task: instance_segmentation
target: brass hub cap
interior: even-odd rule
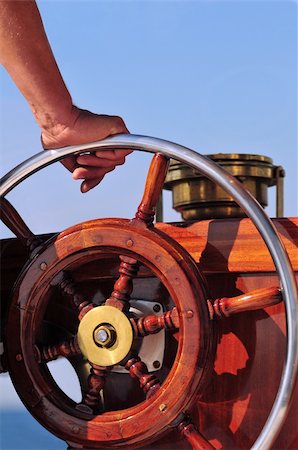
[[[131,324],[129,320],[123,312],[114,307],[106,305],[94,308],[87,313],[81,321],[78,330],[78,343],[83,355],[92,363],[101,366],[110,366],[120,363],[127,355],[132,346],[133,338],[133,333]]]

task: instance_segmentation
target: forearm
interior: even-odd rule
[[[21,0],[0,0],[0,60],[28,102],[41,129],[41,135],[44,148],[48,149],[80,144],[99,140],[118,133],[127,133],[128,131],[122,119],[116,116],[98,115],[72,106],[72,100],[63,80],[48,42],[39,12],[35,1]],[[81,191],[86,192],[98,184],[107,173],[113,170],[116,166],[124,163],[125,157],[130,151],[120,151],[97,152],[93,155],[68,158],[62,162],[73,174],[73,178],[82,180]]]
[[[9,73],[22,93],[26,98],[40,127],[44,131],[50,131],[53,135],[58,134],[73,120],[72,100],[60,73],[46,36],[40,15],[35,1],[11,1],[0,0],[0,61]]]

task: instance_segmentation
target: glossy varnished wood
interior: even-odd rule
[[[162,190],[167,173],[168,168],[169,164],[169,159],[163,155],[157,153],[152,159],[147,176],[145,187],[142,199],[138,208],[136,215],[136,219],[142,221],[150,226],[153,222],[156,210],[157,202]]]
[[[279,284],[270,255],[254,227],[248,219],[241,220],[209,221],[188,225],[177,225],[161,224],[157,227],[172,236],[190,252],[205,275],[209,293],[208,297],[214,302],[218,299],[232,299],[247,298],[257,307],[256,296],[250,294],[256,290],[263,289],[270,294],[264,296],[259,310],[240,313],[216,322],[218,347],[214,364],[208,376],[208,382],[193,412],[194,423],[206,440],[216,449],[249,449],[261,429],[270,411],[279,383],[284,360],[286,327],[283,303],[266,305],[267,298],[279,300],[277,291]],[[83,279],[89,279],[94,283],[105,280],[100,287],[110,293],[117,276],[118,268],[114,258],[83,265],[83,270],[73,270],[76,281],[83,285]],[[297,415],[298,389],[296,384],[292,405],[283,428],[273,448],[277,450],[298,449]],[[289,254],[294,269],[298,272],[298,219],[276,219],[274,222]],[[134,296],[142,298],[157,301],[162,290],[152,271],[141,267],[134,283]],[[14,253],[21,261],[23,253],[15,241],[5,241],[2,252],[7,263],[2,269],[6,275],[2,288],[5,299],[17,272],[21,268],[16,264]],[[173,430],[168,438],[145,446],[145,448],[166,449],[186,449],[191,448],[188,443],[180,440],[177,431]],[[38,411],[41,406],[38,392],[28,391],[28,386],[24,384],[31,406]],[[147,328],[158,326],[155,318]],[[14,349],[16,355],[21,354],[17,345]]]
[[[23,244],[31,252],[41,243],[40,239],[36,236],[32,232],[16,210],[9,201],[5,198],[0,198],[0,218],[3,223],[14,233]]]
[[[235,272],[241,273],[254,272],[276,272],[272,259],[266,246],[255,227],[249,219],[229,219],[231,220],[218,219],[191,223],[171,224],[157,224],[156,226],[168,234],[175,239],[190,253],[204,273]],[[284,244],[291,261],[294,270],[298,271],[298,218],[286,218],[284,219],[273,219],[274,224],[280,237]]]
[[[7,336],[14,334],[17,329],[22,331],[19,339],[13,342],[6,338],[6,345],[8,349],[10,372],[20,394],[32,413],[50,429],[55,429],[60,437],[71,442],[75,439],[87,447],[98,448],[111,445],[124,446],[145,444],[165,432],[171,422],[194,401],[202,388],[201,384],[210,346],[211,330],[209,326],[205,290],[201,283],[201,277],[194,263],[183,249],[168,237],[157,231],[139,226],[136,222],[117,219],[108,219],[99,221],[91,221],[66,230],[49,243],[25,271],[15,291],[7,325]],[[31,350],[38,336],[37,332],[42,323],[46,309],[51,297],[50,293],[51,285],[57,291],[55,281],[60,272],[65,270],[72,271],[92,261],[104,258],[113,252],[129,257],[133,256],[160,277],[170,294],[177,308],[179,315],[179,344],[175,361],[168,375],[163,382],[162,389],[158,389],[159,384],[155,375],[148,374],[142,362],[136,359],[127,367],[131,375],[138,378],[148,400],[136,406],[117,412],[112,411],[85,419],[77,415],[86,413],[82,408],[75,409],[59,390],[55,390]],[[89,379],[89,389],[82,403],[93,407],[94,393],[98,393],[98,383],[102,387],[102,377],[93,370]],[[92,302],[89,298],[78,306],[82,313],[85,307],[91,307]],[[73,436],[73,429],[78,429],[77,436]],[[22,358],[15,360],[18,353]],[[30,373],[26,368],[30,365]]]
[[[276,304],[282,302],[282,295],[280,287],[271,287],[269,288],[263,288],[252,291],[251,292],[234,297],[216,299],[212,301],[208,300],[208,305],[211,318],[218,317],[218,318],[227,317],[233,314],[237,314],[242,312],[262,309]]]

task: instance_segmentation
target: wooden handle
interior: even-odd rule
[[[139,268],[139,263],[134,259],[123,255],[119,257],[121,261],[119,271],[120,276],[117,280],[114,285],[114,289],[110,297],[106,300],[105,305],[113,306],[122,311],[127,313],[129,309],[130,305],[129,303],[130,299],[130,295],[133,290],[133,278],[137,275]]]
[[[74,356],[80,355],[81,351],[78,345],[77,340],[74,336],[71,340],[61,342],[53,345],[49,345],[45,346],[40,349],[35,345],[36,359],[40,362],[49,362],[54,360],[61,356],[68,358]]]
[[[169,163],[169,159],[161,154],[155,154],[153,158],[148,172],[143,196],[136,215],[136,219],[142,220],[144,222],[148,225],[152,224],[154,217],[159,196],[162,190],[167,172]]]
[[[137,320],[131,318],[131,322],[136,336],[142,336],[140,337],[146,336],[151,334],[155,334],[164,329],[172,331],[179,329],[179,318],[178,313],[176,308],[173,309],[164,313],[160,316],[149,315],[141,318]]]
[[[281,291],[279,287],[272,287],[268,288],[264,288],[253,291],[236,297],[216,299],[214,302],[208,301],[209,311],[212,319],[215,315],[218,317],[227,317],[234,314],[246,311],[262,309],[268,306],[274,305],[282,301],[282,296]]]
[[[100,392],[104,387],[108,371],[107,368],[98,366],[93,363],[90,370],[90,374],[87,380],[88,388],[87,392],[84,395],[81,403],[76,406],[77,410],[84,412],[88,414],[97,414],[101,406],[101,401]]]
[[[36,237],[25,223],[21,217],[16,210],[6,198],[0,198],[1,214],[1,219],[5,225],[9,228],[22,243],[32,251],[41,241]]]
[[[185,438],[192,447],[193,450],[214,450],[214,447],[202,436],[191,422],[187,421],[183,421],[177,426],[178,430],[182,436],[183,437]]]
[[[131,377],[139,379],[140,386],[143,391],[146,395],[146,398],[149,399],[153,394],[159,390],[160,386],[160,382],[154,374],[150,374],[146,365],[138,356],[136,356],[127,361],[125,366],[126,370],[128,370]]]

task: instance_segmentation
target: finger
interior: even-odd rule
[[[111,150],[103,151],[105,150],[97,151],[96,150],[95,154],[98,158],[102,158],[107,159],[116,160],[124,156],[124,157],[132,153],[132,150],[123,149],[120,149],[116,150]]]
[[[84,179],[88,180],[98,178],[103,176],[107,173],[112,171],[115,169],[115,165],[111,167],[105,168],[99,167],[101,168],[95,167],[97,168],[91,167],[79,167],[75,169],[72,176],[74,180]]]
[[[90,190],[96,186],[101,182],[104,177],[104,175],[100,177],[88,180],[84,180],[81,184],[81,192],[84,193],[88,192]]]
[[[64,166],[65,167],[71,172],[72,172],[80,165],[77,162],[75,157],[70,157],[61,161],[61,162]]]
[[[82,155],[77,158],[77,163],[80,165],[84,166],[101,167],[111,167],[116,165],[120,165],[124,164],[125,160],[125,156],[121,156],[116,160],[106,159],[100,158],[94,155]]]

